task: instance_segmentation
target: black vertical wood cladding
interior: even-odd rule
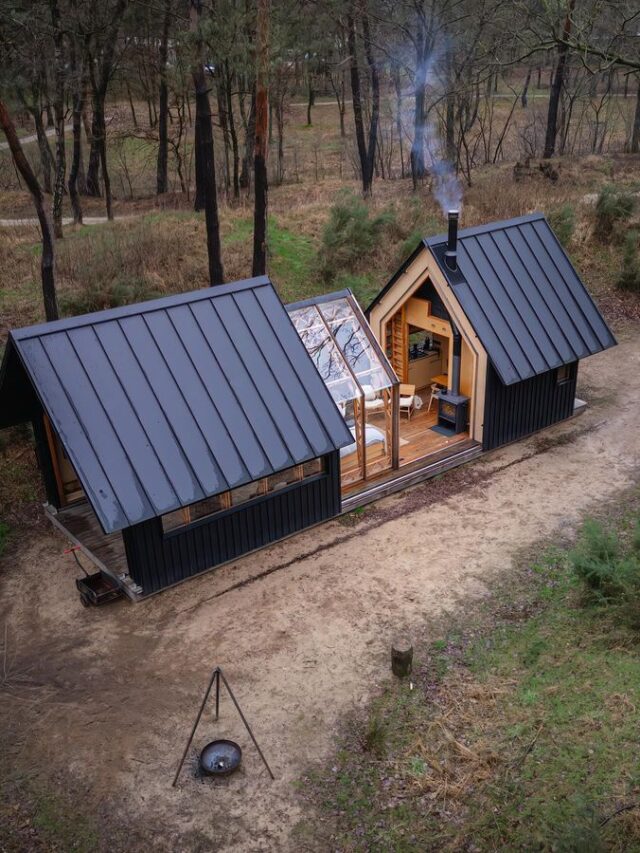
[[[567,381],[557,384],[557,370],[552,370],[509,386],[503,384],[492,365],[488,365],[483,434],[483,450],[489,450],[518,439],[570,416],[573,412],[578,370],[578,361],[569,365]]]
[[[325,456],[325,473],[247,504],[193,524],[188,527],[165,534],[159,517],[123,530],[123,536],[130,575],[143,589],[144,594],[154,592],[198,573],[239,557],[248,552],[274,542],[281,538],[339,514],[341,506],[339,456],[337,452]]]

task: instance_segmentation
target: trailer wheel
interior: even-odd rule
[[[90,605],[90,599],[88,595],[84,593],[81,593],[80,596],[81,602],[84,607],[89,607]]]

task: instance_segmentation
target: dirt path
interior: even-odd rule
[[[39,228],[39,222],[37,218],[13,218],[11,219],[0,219],[0,228],[31,227]],[[119,221],[132,219],[145,214],[132,214],[122,215],[110,220],[105,216],[83,216],[83,225],[96,225],[105,224],[111,221]],[[62,222],[63,226],[67,226],[72,225],[74,221],[72,217],[63,217]]]
[[[322,760],[331,746],[334,727],[344,713],[367,698],[387,677],[389,642],[398,629],[424,623],[486,592],[497,574],[510,571],[516,552],[559,529],[573,527],[584,512],[631,484],[640,464],[640,431],[637,427],[640,392],[640,340],[636,332],[625,335],[620,346],[583,364],[579,393],[591,403],[586,415],[490,455],[464,470],[469,485],[446,499],[432,502],[445,480],[385,500],[355,528],[335,521],[142,603],[94,611],[80,608],[73,590],[74,565],[60,554],[64,542],[52,534],[25,545],[19,556],[5,561],[1,598],[8,627],[9,690],[0,691],[1,737],[9,745],[10,766],[41,775],[49,784],[78,785],[103,821],[128,823],[127,849],[148,848],[151,837],[157,849],[218,849],[241,851],[300,850],[290,833],[302,816],[292,783],[311,762]],[[223,665],[278,779],[269,783],[229,702],[224,700],[220,727],[204,722],[197,741],[200,746],[215,732],[236,737],[245,747],[245,772],[218,786],[194,780],[192,759],[176,791],[169,785],[212,666]],[[281,564],[282,570],[220,596],[229,586]]]
[[[23,145],[32,143],[37,141],[38,136],[34,133],[26,136],[20,137],[20,143]],[[0,151],[9,149],[9,143],[6,141],[0,141]],[[50,128],[45,131],[47,137],[51,137],[55,135],[55,128]],[[65,125],[65,133],[71,133],[73,129],[73,125]]]

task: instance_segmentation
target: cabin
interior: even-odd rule
[[[616,344],[614,338],[542,214],[459,230],[457,213],[451,213],[448,233],[424,239],[364,312],[348,289],[284,306],[269,278],[262,277],[11,331],[0,371],[0,428],[31,422],[50,520],[134,601],[385,495],[404,488],[580,412],[585,404],[575,398],[579,360]]]
[[[415,429],[417,417],[426,428],[456,441],[472,440],[485,452],[516,440],[569,417],[585,405],[575,397],[579,360],[615,345],[615,339],[542,213],[458,231],[458,213],[450,212],[448,233],[424,239],[371,303],[366,312],[371,329],[387,355],[398,378],[423,404],[412,419]],[[423,451],[408,434],[407,456]]]
[[[353,438],[307,353],[269,279],[259,278],[11,331],[0,374],[0,428],[30,421],[47,497],[46,510],[52,521],[133,598],[143,597],[340,513],[339,451]]]

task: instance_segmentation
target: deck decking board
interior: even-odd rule
[[[93,560],[98,568],[106,570],[113,576],[117,578],[120,574],[128,572],[124,543],[120,532],[105,534],[102,530],[93,510],[86,500],[79,501],[56,512],[50,511],[50,517],[55,523],[71,536],[74,542],[80,545],[84,553]]]

